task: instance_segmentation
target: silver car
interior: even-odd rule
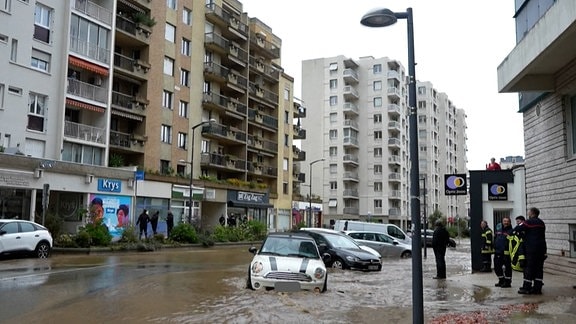
[[[358,242],[358,244],[369,246],[379,252],[382,257],[390,257],[411,258],[411,245],[400,242],[396,239],[387,234],[378,232],[368,231],[344,231],[344,233]]]

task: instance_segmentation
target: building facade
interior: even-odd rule
[[[405,229],[410,228],[409,201],[409,136],[406,71],[400,62],[386,58],[363,57],[357,60],[338,56],[303,61],[302,72],[302,97],[308,108],[303,124],[313,141],[302,142],[302,148],[307,152],[305,163],[324,159],[313,173],[311,164],[308,171],[314,175],[310,180],[315,193],[323,198],[324,227],[338,219],[358,219],[393,223]],[[425,196],[428,211],[422,214],[430,214],[437,208],[446,215],[456,215],[464,212],[465,200],[448,199],[443,195],[444,174],[457,171],[465,173],[465,114],[454,106],[445,94],[439,93],[433,88],[431,83],[418,83],[420,171],[420,176],[429,193]]]
[[[515,14],[517,41],[516,46],[502,62],[498,68],[498,83],[500,92],[519,92],[519,111],[523,114],[526,176],[526,193],[527,207],[538,207],[541,212],[541,217],[546,224],[546,236],[548,251],[548,258],[545,263],[545,268],[549,271],[554,271],[576,276],[576,268],[573,261],[576,255],[576,197],[573,193],[576,188],[576,117],[576,49],[573,45],[573,40],[576,36],[576,2],[567,0],[525,0],[515,2]]]
[[[196,222],[205,228],[217,224],[220,216],[257,220],[268,224],[272,230],[290,228],[294,150],[291,142],[304,130],[291,124],[300,111],[293,101],[293,78],[286,74],[280,64],[281,41],[263,21],[245,14],[240,1],[188,1],[108,0],[24,1],[8,0],[0,10],[2,24],[17,24],[23,26],[0,33],[0,54],[9,60],[1,61],[0,92],[0,145],[4,154],[14,152],[43,161],[60,161],[97,169],[108,168],[138,169],[144,173],[143,180],[134,173],[129,179],[140,188],[131,202],[135,216],[145,208],[160,210],[163,217],[170,208],[178,221]],[[21,215],[32,220],[40,207],[31,199]],[[82,187],[80,204],[87,205],[93,193]],[[25,171],[5,166],[0,158],[0,169],[17,174]],[[7,181],[0,185],[7,192],[13,188]]]

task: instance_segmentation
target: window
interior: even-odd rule
[[[184,69],[181,69],[180,78],[180,84],[184,86],[189,87],[189,76],[190,72]]]
[[[426,93],[426,87],[418,87],[418,94],[423,95],[427,94]]]
[[[288,89],[284,89],[284,100],[289,100],[290,98],[290,90]]]
[[[375,199],[374,202],[374,207],[375,209],[379,209],[382,208],[382,200],[380,199]]]
[[[373,100],[373,104],[375,108],[378,107],[382,107],[382,98],[380,97],[375,97]]]
[[[330,184],[330,190],[337,190],[337,182],[335,181],[331,181]]]
[[[11,0],[1,0],[0,5],[0,10],[8,12],[10,12],[11,6]]]
[[[4,107],[4,98],[5,90],[5,86],[4,84],[0,84],[0,109],[3,109]]]
[[[161,142],[166,143],[171,143],[172,130],[171,126],[167,125],[161,125]]]
[[[178,148],[182,149],[186,149],[187,147],[187,135],[188,134],[179,132],[178,135]]]
[[[175,39],[176,27],[168,23],[166,23],[165,32],[165,39],[170,42],[173,43],[175,43]]]
[[[36,3],[35,7],[34,22],[35,20],[34,39],[39,40],[46,43],[50,43],[50,34],[51,14],[52,10],[46,6]]]
[[[0,42],[4,43],[8,43],[8,36],[3,34],[0,34]]]
[[[177,0],[168,0],[166,1],[168,9],[176,10],[177,6]]]
[[[184,101],[180,101],[179,108],[179,116],[187,118],[188,116],[188,109],[189,103]]]
[[[373,118],[374,120],[374,124],[378,124],[382,123],[382,115],[380,114],[374,114]]]
[[[330,164],[329,166],[329,170],[330,174],[337,174],[337,164]]]
[[[287,182],[283,182],[283,194],[288,194],[288,184]]]
[[[162,107],[172,109],[173,93],[166,90],[163,91],[162,103]]]
[[[40,70],[47,72],[49,72],[50,64],[49,66],[50,58],[50,54],[49,54],[33,49],[32,52],[31,63],[31,67]]]
[[[569,129],[567,130],[568,136],[568,142],[569,146],[568,155],[570,157],[576,157],[576,96],[572,96],[570,99],[570,107],[567,114],[568,119],[566,124]]]
[[[382,148],[378,147],[377,147],[375,148],[374,149],[374,157],[381,157],[382,155]]]
[[[330,140],[334,140],[338,138],[337,132],[338,131],[333,129],[329,131],[329,136]]]
[[[337,71],[338,69],[338,63],[330,63],[329,68],[330,71]]]
[[[284,158],[283,161],[283,171],[288,171],[289,161],[287,158]]]
[[[12,40],[11,47],[10,61],[15,62],[17,61],[17,54],[18,44],[18,40],[13,38]]]
[[[426,101],[418,101],[418,108],[421,109],[426,109]]]
[[[179,175],[184,176],[186,175],[186,166],[184,165],[177,165],[176,169],[176,173]]]
[[[182,17],[182,22],[187,25],[191,25],[192,21],[192,14],[191,10],[187,8],[183,8]]]
[[[337,97],[338,96],[330,96],[329,101],[330,99],[330,106],[336,106],[338,102]]]
[[[11,86],[8,87],[8,92],[12,94],[21,96],[22,94],[22,89],[20,88],[18,88]]]
[[[374,131],[374,139],[377,140],[382,140],[382,131]]]
[[[111,31],[108,29],[84,18],[73,14],[70,19],[70,50],[74,52],[106,64],[109,64],[109,54]]]
[[[337,156],[338,152],[337,154],[337,147],[330,147],[329,150],[329,156],[333,157]]]
[[[45,141],[37,140],[29,138],[26,138],[25,152],[24,152],[26,156],[30,156],[39,158],[43,158],[45,155],[45,148],[46,144]]]
[[[373,89],[374,91],[378,91],[382,90],[382,81],[374,81],[373,84]]]
[[[290,115],[288,111],[284,111],[284,123],[287,124],[290,122],[290,117],[289,117]]]
[[[374,65],[373,66],[373,74],[378,74],[382,73],[382,65],[380,64],[376,64]]]
[[[27,129],[37,131],[44,132],[44,118],[46,106],[46,96],[38,95],[40,94],[30,93],[29,98],[29,103],[28,122]]]
[[[287,147],[289,146],[289,138],[288,134],[284,134],[284,146]]]
[[[164,59],[164,66],[163,70],[164,74],[172,76],[174,75],[174,61],[172,58],[166,57]]]
[[[375,182],[374,185],[374,192],[382,192],[382,182]]]
[[[190,40],[183,38],[182,39],[181,50],[181,54],[186,56],[190,56]]]
[[[170,166],[170,161],[166,160],[160,160],[160,172],[165,175],[170,174],[171,167]]]
[[[337,89],[338,84],[337,79],[330,79],[329,83],[330,89]]]
[[[378,164],[374,165],[374,173],[375,175],[379,175],[382,174],[382,169],[383,171],[382,165]]]
[[[333,123],[337,123],[337,113],[330,113],[330,123],[335,124]]]

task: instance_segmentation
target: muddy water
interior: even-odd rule
[[[321,294],[307,292],[281,293],[270,291],[252,291],[245,289],[248,263],[251,259],[247,246],[189,250],[167,250],[145,253],[78,256],[58,255],[46,260],[29,259],[0,261],[0,322],[7,323],[269,323],[411,323],[411,259],[385,259],[383,271],[370,273],[329,270],[328,292]],[[430,255],[423,261],[425,317],[429,318],[442,313],[474,311],[483,303],[490,290],[472,285],[451,285],[449,281],[429,280],[435,273],[434,259]],[[470,272],[469,253],[464,250],[451,250],[448,254],[448,276]]]

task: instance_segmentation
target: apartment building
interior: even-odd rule
[[[212,1],[86,0],[48,1],[6,0],[0,10],[0,20],[21,26],[0,33],[0,54],[10,60],[0,62],[3,72],[0,78],[0,146],[5,153],[18,153],[32,160],[35,167],[29,170],[20,163],[8,166],[0,158],[2,200],[13,190],[23,191],[16,208],[21,216],[32,219],[42,208],[39,204],[44,182],[51,178],[51,196],[74,196],[72,204],[85,207],[97,197],[109,203],[110,214],[121,204],[132,206],[131,220],[144,209],[160,210],[163,217],[170,208],[178,221],[194,222],[206,228],[216,225],[221,215],[265,222],[273,230],[289,228],[293,175],[293,137],[301,138],[302,128],[291,123],[301,113],[293,101],[293,78],[286,74],[280,64],[281,41],[265,23],[244,13],[240,1]],[[68,165],[72,171],[80,163],[82,167],[74,181],[64,180],[52,165]],[[129,170],[121,179],[106,177],[116,170]],[[56,198],[50,202],[56,213],[63,204]],[[120,189],[112,191],[102,185],[115,182]],[[1,216],[14,217],[13,212]]]
[[[409,187],[409,148],[406,70],[399,61],[386,58],[363,57],[356,60],[341,56],[302,61],[302,97],[308,108],[303,125],[312,141],[302,141],[302,149],[307,152],[305,163],[324,158],[316,167],[310,180],[315,194],[323,199],[323,226],[329,226],[332,221],[339,219],[359,219],[396,224],[405,229],[410,228]],[[464,114],[452,104],[445,94],[439,93],[428,83],[418,83],[420,177],[429,190],[426,196],[429,215],[436,207],[446,215],[453,215],[464,211],[465,200],[447,199],[443,194],[444,174],[457,170],[465,174],[465,133]]]
[[[545,1],[527,0],[515,0],[514,5],[515,11],[513,15],[516,23],[516,45],[497,68],[499,92],[519,92],[519,112],[523,114],[525,157],[525,191],[527,207],[538,207],[541,212],[540,217],[546,224],[546,234],[548,257],[545,263],[546,271],[555,272],[576,276],[576,267],[574,263],[576,256],[576,198],[573,193],[576,188],[574,179],[576,174],[576,49],[573,41],[576,36],[576,2],[568,0]]]

